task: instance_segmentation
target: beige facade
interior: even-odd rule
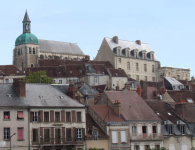
[[[125,70],[126,74],[130,77],[136,80],[159,81],[156,71],[160,66],[160,62],[154,58],[154,52],[150,49],[148,44],[144,44],[146,43],[140,45],[132,42],[120,40],[118,40],[118,44],[112,39],[108,38],[104,38],[97,55],[95,59],[97,61],[109,61],[114,67],[116,69],[120,68]],[[128,46],[124,46],[125,44],[126,43],[132,45],[133,43],[133,47]],[[143,49],[148,49],[148,51],[147,51]],[[133,55],[130,54],[132,53]]]
[[[110,88],[115,90],[117,85],[119,86],[119,90],[122,90],[124,88],[125,82],[126,84],[128,80],[127,77],[110,77],[109,87],[112,87]]]
[[[18,75],[17,77],[17,75],[3,76],[0,75],[0,83],[13,83],[13,79],[18,78],[22,78],[26,76],[24,75]]]
[[[108,150],[108,140],[107,139],[103,140],[105,139],[99,139],[96,141],[92,139],[90,140],[86,140],[86,146],[87,150],[91,149],[89,148],[94,148]]]
[[[164,77],[174,77],[178,80],[190,80],[190,68],[188,69],[177,68],[169,67],[162,67],[158,69],[158,74],[160,81],[163,81]]]
[[[11,146],[13,150],[28,150],[29,143],[28,140],[28,112],[26,108],[1,107],[0,112],[1,127],[0,130],[1,135],[0,138],[0,149],[5,150],[10,149],[10,143],[9,136],[14,135],[12,134],[17,133],[11,139]],[[18,116],[18,112],[22,112],[24,117],[23,119],[19,119]],[[22,130],[23,137],[20,138],[19,135],[20,135],[19,130]],[[8,117],[4,117],[8,114],[6,113],[10,113]]]
[[[95,75],[96,74],[92,75],[86,75],[80,78],[80,82],[82,82],[82,81],[91,86],[95,86],[104,84],[108,84],[109,82],[109,75],[97,75],[99,74]]]

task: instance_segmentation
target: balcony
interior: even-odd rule
[[[84,141],[84,139],[80,138],[79,139],[75,138],[40,138],[40,144],[43,145],[64,145],[68,144],[67,145],[76,144],[79,143],[77,144],[82,144]]]
[[[131,137],[131,140],[162,140],[163,138],[163,134],[161,133],[132,133],[130,137]]]

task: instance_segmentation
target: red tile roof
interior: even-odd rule
[[[105,65],[99,64],[92,64],[92,67],[98,72],[96,73],[100,72],[98,73],[108,75],[108,73],[105,67],[103,66]]]
[[[88,106],[95,111],[104,121],[109,122],[125,122],[123,119],[118,116],[110,106],[106,105],[92,105],[94,106],[90,105],[92,106]]]
[[[127,75],[123,69],[118,69],[110,68],[108,69],[110,73],[112,76],[113,77],[127,77]]]
[[[140,121],[140,120],[147,121],[160,121],[160,119],[146,103],[137,93],[138,92],[132,91],[105,91],[105,93],[110,101],[114,104],[116,100],[120,100],[119,101],[121,104],[121,113],[125,120]]]
[[[132,78],[128,78],[128,81],[138,81]]]
[[[90,61],[87,63],[92,64],[101,65],[105,65],[103,66],[107,69],[110,68],[114,68],[110,62],[108,61]]]
[[[12,75],[25,75],[25,73],[24,73],[14,65],[0,65],[0,72],[7,76]]]
[[[66,77],[79,77],[85,75],[84,71],[83,70],[83,66],[81,65],[66,65]]]

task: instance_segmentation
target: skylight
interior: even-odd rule
[[[188,103],[193,103],[193,100],[190,98],[187,99]]]
[[[172,114],[168,112],[168,115],[170,115]]]
[[[7,94],[8,97],[12,97],[12,94]]]
[[[159,112],[156,112],[158,116],[159,114],[160,116]]]
[[[58,96],[62,99],[65,97],[62,96]]]

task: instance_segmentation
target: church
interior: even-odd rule
[[[28,15],[27,10],[26,12],[23,21],[23,33],[19,36],[17,38],[15,42],[15,47],[13,51],[13,64],[17,67],[22,70],[23,68],[32,67],[37,67],[39,66],[38,61],[40,59],[54,59],[75,60],[82,60],[85,55],[78,45],[75,43],[63,42],[47,40],[38,39],[36,36],[31,33],[31,22]]]

